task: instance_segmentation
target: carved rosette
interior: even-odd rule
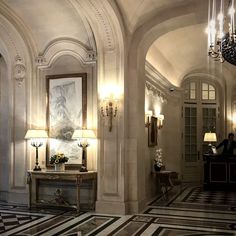
[[[86,61],[89,62],[91,61],[92,62],[96,60],[97,58],[96,52],[92,50],[87,52]]]
[[[14,78],[18,83],[20,85],[22,84],[26,74],[26,68],[24,63],[23,62],[22,58],[18,55],[17,55],[15,59],[16,62],[14,68]]]
[[[37,65],[42,65],[46,64],[46,58],[43,56],[40,56],[36,57],[35,61]]]

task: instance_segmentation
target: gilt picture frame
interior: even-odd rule
[[[51,156],[59,152],[64,154],[70,159],[65,163],[67,167],[79,167],[82,163],[82,150],[78,146],[77,141],[71,139],[73,133],[75,129],[81,129],[86,126],[87,112],[87,73],[77,73],[75,74],[70,74],[50,75],[46,76],[47,86],[47,122],[49,134],[49,138],[47,146],[46,165],[51,166],[49,161]]]
[[[151,116],[150,119],[150,123],[148,127],[148,146],[151,147],[156,146],[157,144],[157,136],[158,132],[157,125],[157,118],[153,116]]]

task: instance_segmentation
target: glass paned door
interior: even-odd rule
[[[183,180],[189,182],[199,182],[203,180],[203,153],[206,153],[208,150],[208,143],[204,143],[203,139],[205,132],[216,132],[217,122],[217,117],[216,112],[217,110],[216,105],[206,104],[184,104],[184,126],[183,135],[184,139],[183,166]]]
[[[211,105],[213,106],[207,105],[203,105],[202,110],[202,140],[203,140],[204,134],[207,132],[216,132],[217,122],[216,110],[217,111],[216,105]],[[202,153],[206,153],[208,150],[208,143],[204,143],[203,141],[202,147]]]
[[[186,162],[195,162],[197,157],[197,108],[195,107],[185,107],[185,126],[184,130],[185,130],[184,134],[185,142],[185,153],[184,157]]]
[[[185,105],[184,108],[184,131],[183,135],[184,139],[184,149],[183,160],[184,158],[183,164],[184,162],[183,171],[183,180],[186,181],[195,181],[196,178],[199,178],[199,168],[198,163],[199,159],[198,146],[198,126],[197,128],[198,120],[198,113],[197,106],[196,104],[192,104],[190,105]]]

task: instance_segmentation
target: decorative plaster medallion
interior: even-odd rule
[[[19,85],[21,85],[25,77],[26,73],[26,68],[21,57],[18,54],[15,58],[16,63],[14,67],[14,77],[16,81],[17,81]]]

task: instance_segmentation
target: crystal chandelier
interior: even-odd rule
[[[235,17],[234,0],[227,1],[223,0],[209,0],[208,19],[208,25],[207,29],[208,37],[208,55],[213,58],[223,63],[225,60],[231,64],[236,65],[236,38],[235,21]],[[224,9],[226,5],[228,15],[226,15]]]

